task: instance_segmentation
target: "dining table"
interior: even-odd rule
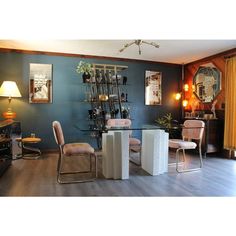
[[[130,127],[111,127],[107,126],[103,127],[93,127],[92,129],[88,126],[76,126],[80,131],[87,132],[95,132],[102,133],[102,172],[105,178],[110,179],[120,179],[122,180],[129,179],[129,137],[131,131],[141,131],[142,135],[141,156],[141,168],[151,175],[154,176],[162,174],[168,172],[168,146],[169,134],[165,128],[161,126],[154,124],[143,124],[141,125],[133,125]]]

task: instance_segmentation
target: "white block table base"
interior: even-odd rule
[[[108,131],[108,133],[102,133],[102,140],[103,162],[102,161],[103,174],[105,178],[118,179],[129,179],[129,131]],[[142,149],[141,156],[142,168],[151,175],[155,176],[156,175],[162,174],[168,171],[168,144],[169,134],[162,130],[142,130]]]
[[[156,175],[162,174],[166,172],[168,172],[168,144],[169,134],[167,133],[163,130],[143,130],[142,133],[142,148],[141,157],[142,169],[143,169],[151,175],[155,176]]]
[[[103,133],[102,136],[102,142],[103,162],[102,166],[103,168],[103,174],[105,178],[120,179],[128,179],[129,177],[129,131],[108,131],[108,133]]]

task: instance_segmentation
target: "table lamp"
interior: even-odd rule
[[[3,117],[6,119],[14,119],[16,117],[16,113],[11,111],[10,105],[12,97],[22,97],[20,92],[16,84],[16,82],[12,81],[4,81],[1,86],[0,89],[0,96],[7,97],[8,97],[9,104],[8,105],[8,110],[5,112],[3,112]]]

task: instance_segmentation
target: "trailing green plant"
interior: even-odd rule
[[[93,71],[92,64],[82,61],[81,60],[77,66],[76,71],[78,73],[87,73],[91,75]]]

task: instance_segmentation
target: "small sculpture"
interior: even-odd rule
[[[126,94],[122,92],[121,95],[121,101],[125,101],[126,100],[125,95]]]
[[[213,119],[216,119],[215,106],[217,102],[217,98],[212,104],[211,111],[213,114]]]
[[[126,85],[127,81],[127,77],[125,76],[123,76],[123,85]]]

